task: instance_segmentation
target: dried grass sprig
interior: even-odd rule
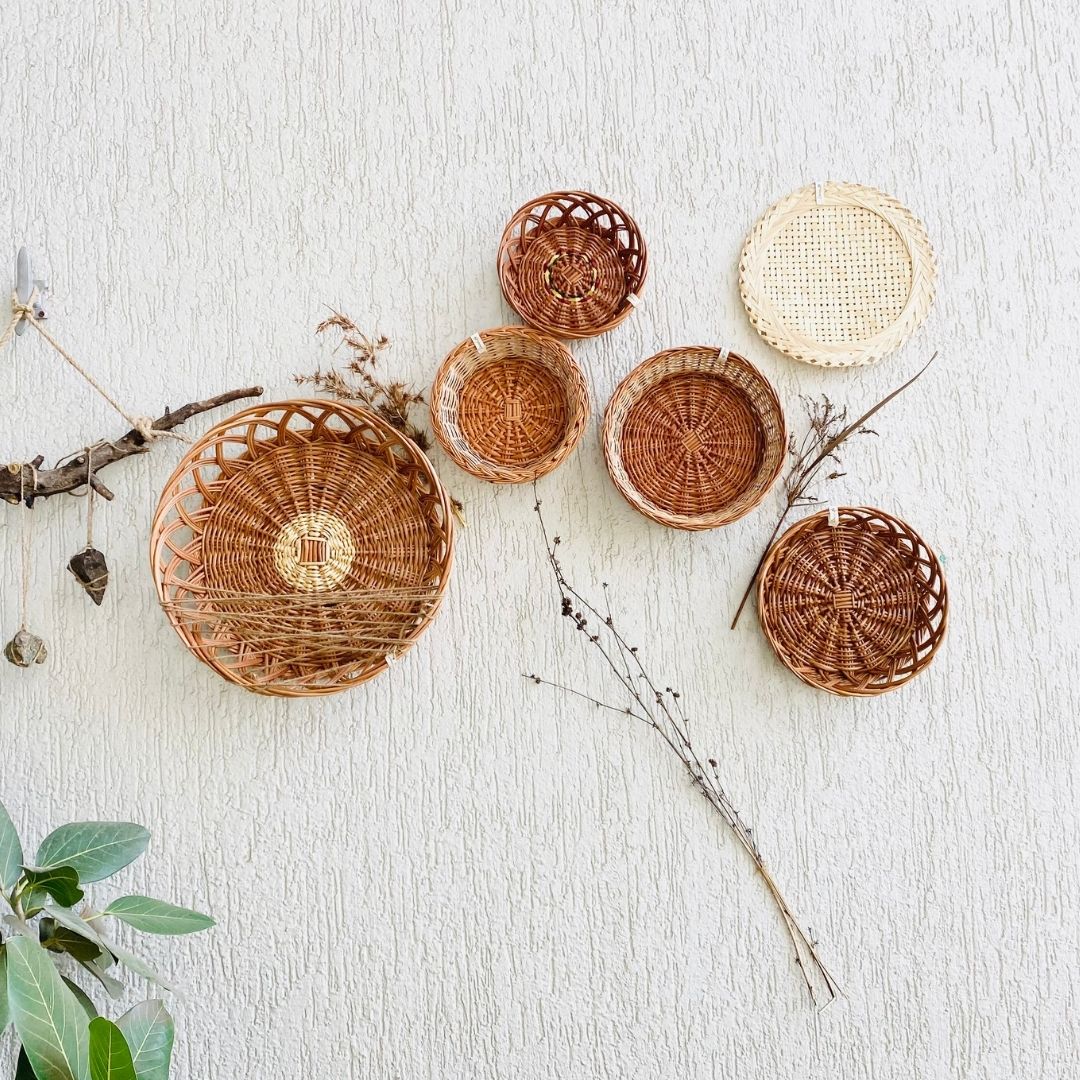
[[[535,504],[547,556],[559,590],[560,612],[600,655],[625,697],[627,704],[617,704],[534,673],[523,676],[536,685],[544,685],[639,722],[654,731],[680,761],[692,785],[724,821],[753,862],[783,920],[795,954],[795,961],[813,1003],[829,1004],[841,991],[818,953],[818,943],[809,929],[803,930],[766,865],[754,835],[720,781],[718,760],[700,756],[690,736],[690,719],[683,707],[680,692],[651,675],[640,658],[638,647],[631,645],[616,625],[612,612],[608,582],[602,583],[604,611],[600,610],[570,583],[558,558],[559,536],[550,537],[537,496]]]
[[[818,398],[801,397],[808,419],[808,427],[802,443],[798,444],[794,435],[789,438],[789,453],[792,463],[784,482],[786,499],[784,508],[766,543],[733,618],[731,629],[736,627],[773,543],[792,510],[797,507],[821,504],[821,500],[810,493],[810,488],[818,479],[828,482],[846,475],[837,451],[853,435],[878,435],[876,431],[867,427],[865,422],[914,383],[937,358],[936,351],[927,363],[911,378],[888,394],[855,420],[849,423],[847,407],[837,407],[825,394]],[[834,467],[822,478],[820,472],[830,462]]]

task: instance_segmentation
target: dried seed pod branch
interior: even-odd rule
[[[792,510],[796,507],[815,504],[820,501],[808,493],[811,485],[820,478],[829,481],[845,476],[837,450],[853,435],[877,435],[875,431],[864,426],[870,418],[915,382],[939,355],[935,352],[927,363],[911,378],[888,394],[854,421],[847,423],[847,407],[839,408],[824,394],[818,399],[801,398],[808,415],[808,429],[801,444],[797,444],[794,435],[789,440],[789,453],[792,463],[784,482],[786,500],[783,510],[766,543],[740,601],[730,628],[736,627],[771,547]],[[829,461],[836,467],[822,478],[820,473]]]
[[[839,993],[839,987],[819,955],[818,944],[809,930],[803,930],[766,865],[751,828],[745,822],[720,780],[718,761],[711,757],[701,758],[691,738],[689,717],[684,710],[679,691],[654,678],[645,667],[636,646],[631,645],[616,625],[610,606],[609,584],[602,583],[604,611],[597,609],[566,577],[557,551],[562,539],[549,534],[539,501],[536,497],[535,504],[548,560],[558,587],[562,614],[598,653],[628,702],[623,706],[533,673],[524,676],[536,685],[546,685],[604,709],[620,713],[649,727],[679,759],[692,785],[724,821],[753,862],[780,914],[795,953],[795,961],[812,1001],[828,1005]]]

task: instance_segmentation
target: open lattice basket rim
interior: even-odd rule
[[[478,331],[455,346],[439,366],[430,395],[432,426],[437,440],[458,466],[478,478],[495,483],[520,483],[534,480],[554,470],[571,454],[585,432],[591,412],[590,394],[583,372],[567,348],[554,337],[524,326],[503,326]]]
[[[217,424],[192,446],[165,485],[152,525],[150,552],[157,594],[171,625],[191,652],[227,680],[256,692],[291,698],[331,694],[371,680],[412,647],[437,613],[448,583],[454,536],[450,501],[428,460],[414,443],[373,412],[338,400],[295,399],[253,406]]]
[[[926,318],[933,303],[938,265],[924,224],[894,197],[869,186],[841,181],[803,186],[770,206],[750,230],[738,262],[740,294],[752,325],[769,344],[796,360],[822,366],[854,366],[874,363],[903,345]],[[841,227],[839,215],[834,231],[824,227],[796,244],[789,231],[811,216],[837,208],[866,213],[860,218],[849,215]],[[823,274],[820,263],[822,247],[832,245],[838,263],[850,263],[850,273]],[[831,289],[811,304],[813,331],[799,325],[809,318],[803,306],[811,289]],[[854,228],[855,221],[885,223],[889,231]],[[879,306],[865,290],[876,290],[882,299]],[[906,253],[907,261],[899,258],[899,244]]]
[[[612,200],[584,191],[556,191],[534,198],[516,210],[503,230],[498,253],[499,280],[505,299],[523,320],[540,331],[564,338],[589,338],[611,330],[625,320],[639,304],[648,269],[647,248],[639,227],[630,214]]]
[[[619,491],[636,510],[662,525],[692,531],[712,529],[734,522],[758,506],[779,476],[787,449],[786,427],[781,404],[770,383],[749,360],[737,353],[712,346],[689,346],[663,350],[639,364],[618,384],[605,413],[602,437],[608,472]],[[679,439],[688,459],[701,453],[705,468],[693,472],[704,486],[701,501],[676,487],[680,474],[647,460],[654,448],[634,436],[636,413],[650,397],[674,389],[668,381],[686,376],[701,379],[706,388],[713,382],[721,392],[699,416],[692,397],[662,403],[671,413],[673,427],[670,444],[661,445],[662,453],[681,457]],[[644,430],[654,428],[648,417],[640,418]],[[738,425],[741,429],[738,441],[732,443]],[[699,500],[705,509],[690,509]],[[654,468],[655,485],[647,476]],[[688,485],[692,469],[686,468]]]
[[[766,637],[780,661],[807,684],[841,696],[873,697],[905,685],[929,665],[943,642],[948,620],[948,595],[944,575],[936,555],[909,525],[884,511],[869,507],[840,507],[830,523],[830,510],[815,513],[794,524],[774,543],[763,562],[758,581],[759,618]]]

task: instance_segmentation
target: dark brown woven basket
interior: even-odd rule
[[[786,450],[786,428],[780,403],[766,379],[742,356],[712,347],[699,346],[666,350],[641,363],[618,386],[607,408],[602,439],[609,473],[622,494],[639,511],[661,524],[688,530],[712,529],[739,519],[760,503],[778,476]]]
[[[459,466],[476,477],[496,483],[519,483],[538,479],[562,463],[581,439],[590,415],[590,399],[585,377],[567,349],[559,341],[529,328],[512,326],[483,330],[464,340],[447,355],[436,376],[430,397],[433,430],[440,444]]]
[[[559,337],[590,338],[616,327],[633,311],[647,275],[647,247],[633,218],[612,201],[584,192],[554,192],[526,203],[510,219],[501,238],[498,257],[500,284],[507,301],[528,324]]]
[[[840,509],[833,525],[826,510],[793,525],[772,547],[761,569],[758,590],[760,619],[764,632],[780,660],[806,683],[842,696],[875,696],[904,685],[931,662],[943,639],[947,621],[947,589],[936,555],[907,524],[881,511],[865,507]]]

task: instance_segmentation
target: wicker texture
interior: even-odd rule
[[[806,683],[842,696],[873,696],[901,687],[929,664],[943,640],[947,619],[947,587],[936,556],[907,524],[881,511],[869,508],[841,508],[836,525],[830,525],[828,510],[813,515],[794,525],[774,545],[763,564],[758,585],[759,611],[763,630],[780,660]]]
[[[744,357],[708,346],[669,349],[644,361],[619,384],[607,408],[602,435],[609,475],[634,508],[661,524],[688,530],[710,529],[734,522],[756,507],[779,475],[786,448],[786,428],[780,403],[766,379]]]
[[[934,298],[936,262],[924,225],[896,200],[872,188],[848,183],[826,183],[819,193],[815,184],[800,189],[770,207],[749,233],[740,260],[740,292],[751,322],[768,343],[797,360],[824,366],[852,366],[873,363],[902,345],[926,318]]]
[[[643,287],[647,271],[646,245],[634,220],[613,202],[585,192],[557,192],[539,197],[521,207],[509,221],[502,236],[498,256],[500,284],[507,301],[526,322],[540,330],[563,337],[584,338],[595,336],[616,327],[630,314]]]
[[[478,478],[497,483],[522,483],[543,476],[563,462],[581,439],[590,415],[590,397],[584,376],[568,350],[559,341],[529,328],[512,326],[484,330],[464,340],[449,353],[438,370],[430,397],[433,429],[440,444],[459,466]]]
[[[452,556],[453,532],[449,501],[426,458],[416,446],[374,413],[335,401],[294,400],[248,408],[213,428],[185,456],[164,489],[153,523],[151,557],[159,598],[174,628],[191,651],[226,679],[253,691],[285,697],[335,693],[373,678],[410,647],[435,615],[446,586]]]

